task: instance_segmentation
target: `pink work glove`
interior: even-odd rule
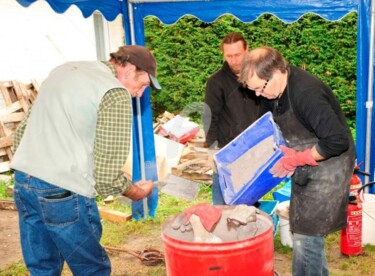
[[[284,146],[280,146],[280,149],[283,151],[284,155],[270,170],[270,173],[275,177],[280,177],[280,178],[288,176],[288,177],[292,175],[297,167],[302,166],[308,165],[312,166],[316,166],[319,164],[313,159],[310,148],[303,151],[297,151],[293,149]]]
[[[217,224],[221,217],[222,212],[219,208],[214,206],[207,203],[200,203],[184,211],[177,216],[173,224],[172,223],[172,228],[176,230],[182,227],[184,231],[189,231],[191,227],[189,220],[192,214],[197,215],[200,219],[203,226],[208,232],[212,232],[215,225]]]

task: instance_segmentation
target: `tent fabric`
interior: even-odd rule
[[[358,10],[358,1],[352,0],[343,1],[323,0],[312,0],[308,1],[298,0],[291,0],[287,1],[279,0],[224,0],[196,1],[192,0],[187,5],[186,1],[170,1],[165,3],[134,1],[135,12],[142,12],[142,17],[155,16],[161,21],[166,24],[172,24],[185,15],[192,15],[205,22],[213,22],[219,17],[225,14],[230,14],[245,22],[250,22],[255,20],[264,13],[269,13],[274,15],[286,23],[291,23],[296,21],[306,13],[315,13],[328,20],[338,20],[345,16],[349,12]]]
[[[64,13],[71,5],[75,5],[81,10],[83,17],[87,18],[92,15],[96,11],[100,11],[107,20],[110,21],[114,20],[122,11],[122,1],[118,0],[45,0],[51,7],[56,13]],[[38,0],[17,0],[22,6],[27,7]]]
[[[366,148],[366,134],[370,131],[366,129],[367,111],[366,107],[368,86],[370,33],[371,0],[235,0],[204,0],[200,1],[194,0],[187,1],[181,0],[173,1],[157,0],[114,0],[44,0],[49,3],[53,10],[59,13],[63,12],[71,5],[75,5],[81,10],[84,17],[88,17],[95,11],[100,11],[106,19],[111,21],[121,13],[124,17],[124,24],[126,41],[130,44],[145,45],[143,19],[148,16],[156,17],[165,24],[172,24],[185,15],[192,15],[206,22],[212,22],[217,18],[225,14],[230,14],[245,22],[251,22],[264,13],[269,13],[275,15],[281,20],[288,23],[294,22],[306,13],[315,13],[328,20],[338,20],[350,12],[354,11],[358,12],[357,61],[357,77],[356,142],[357,158],[358,162],[365,161],[366,151],[375,152],[375,112],[372,113],[372,119],[370,148]],[[150,139],[151,151],[146,144],[144,160],[148,163],[146,174],[155,178],[155,159],[153,145],[151,112],[150,95],[146,92],[146,97],[141,99],[143,137],[146,142]],[[369,166],[372,180],[374,177],[375,156],[371,156]],[[26,7],[37,0],[16,0],[22,5]],[[135,39],[131,42],[131,36],[134,32]],[[360,167],[363,171],[365,163]],[[130,3],[131,9],[127,9]],[[373,95],[373,87],[370,91]],[[374,109],[369,103],[370,108]]]
[[[344,16],[349,12],[358,10],[358,1],[354,0],[341,1],[339,0],[309,0],[311,1],[295,0],[284,1],[266,0],[261,1],[257,0],[222,0],[200,1],[193,0],[189,1],[164,1],[160,2],[156,1],[142,1],[132,0],[135,6],[142,7],[143,13],[143,17],[150,15],[155,16],[161,20],[164,24],[171,24],[175,22],[180,18],[187,14],[195,16],[201,20],[207,22],[213,22],[219,17],[224,14],[232,14],[244,22],[251,22],[265,12],[273,14],[284,21],[288,23],[294,22],[306,13],[312,12],[318,14],[324,18],[330,20],[338,20]],[[88,17],[95,11],[100,11],[107,20],[112,21],[122,12],[122,3],[127,1],[117,0],[45,0],[56,13],[63,13],[72,5],[76,5],[81,11],[84,17]],[[38,0],[16,0],[22,5],[26,7]],[[187,6],[186,2],[190,3]]]

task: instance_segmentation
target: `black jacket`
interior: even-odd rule
[[[222,68],[216,72],[208,79],[206,88],[205,101],[205,109],[203,119],[207,145],[211,146],[216,140],[220,148],[224,146],[228,143],[249,126],[259,117],[259,107],[258,100],[254,92],[242,86],[238,81],[236,76],[231,70],[225,61]]]

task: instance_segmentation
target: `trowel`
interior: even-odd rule
[[[198,193],[200,185],[199,183],[180,177],[172,174],[168,174],[164,181],[154,181],[154,185],[159,188],[161,192],[171,196],[184,199],[188,201],[193,201],[196,197]]]

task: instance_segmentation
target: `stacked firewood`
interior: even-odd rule
[[[209,185],[212,181],[212,175],[213,171],[211,165],[209,161],[207,148],[204,148],[205,137],[204,132],[201,128],[198,133],[194,137],[190,139],[185,143],[185,147],[182,152],[179,162],[177,166],[172,167],[171,172],[174,175],[182,177],[191,180],[201,182]],[[162,114],[157,117],[154,126],[154,132],[157,134],[161,127],[170,120],[174,118],[175,115],[166,111]]]
[[[163,124],[167,123],[167,122],[175,117],[175,115],[174,114],[167,111],[163,112],[165,113],[159,115],[156,119],[156,120],[153,125],[153,129],[155,134],[159,133],[160,130]]]
[[[197,147],[187,145],[182,153],[179,164],[175,167],[172,168],[172,174],[188,179],[205,183],[211,183],[212,179],[212,175],[213,171],[208,160],[208,153],[206,148]]]
[[[36,81],[26,84],[16,81],[0,81],[0,89],[1,93],[0,98],[0,173],[2,173],[10,170],[9,164],[13,156],[13,153],[11,148],[13,144],[13,134],[18,125],[24,117],[36,97],[39,85]]]

